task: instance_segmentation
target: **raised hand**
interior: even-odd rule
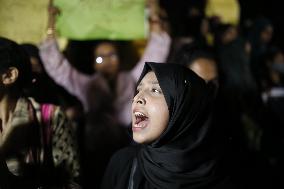
[[[159,0],[147,0],[146,3],[146,5],[149,11],[149,15],[150,31],[154,32],[158,32],[158,33],[166,31],[166,32],[170,32],[168,30],[168,27],[165,19],[163,19],[167,17],[167,14],[165,10],[161,8],[159,4]]]
[[[48,18],[47,35],[50,39],[51,38],[55,37],[55,29],[56,17],[59,13],[60,15],[60,10],[56,7],[53,5],[53,0],[49,0],[48,11]]]

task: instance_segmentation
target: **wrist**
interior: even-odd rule
[[[50,36],[54,36],[55,34],[55,28],[51,27],[48,27],[46,31],[46,35],[50,37]]]

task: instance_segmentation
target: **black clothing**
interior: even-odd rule
[[[229,183],[225,175],[222,173],[219,154],[220,150],[217,144],[219,138],[214,136],[215,132],[213,131],[209,122],[214,96],[214,90],[192,71],[182,66],[174,64],[168,64],[146,63],[138,83],[150,70],[154,71],[164,95],[169,111],[169,123],[166,129],[159,138],[150,144],[143,144],[121,150],[112,158],[105,175],[102,187],[104,189],[112,188],[121,189],[129,188],[134,189],[173,189],[228,188],[232,188]],[[132,169],[136,170],[130,175]]]

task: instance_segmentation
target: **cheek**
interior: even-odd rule
[[[169,120],[169,112],[166,103],[156,102],[150,101],[152,102],[148,102],[147,110],[148,116],[149,114],[150,121],[149,125],[143,130],[139,132],[134,132],[133,134],[133,138],[136,142],[141,143],[150,143],[156,140],[164,131],[167,127]]]
[[[169,121],[169,112],[166,103],[156,103],[150,110],[149,112],[151,116],[151,122],[153,123],[151,129],[156,138],[161,135],[167,126]]]
[[[96,71],[100,71],[104,69],[104,65],[102,64],[100,64],[94,63],[94,66],[93,66]]]
[[[114,66],[118,66],[119,64],[119,59],[117,58],[113,60],[111,60],[111,64]]]
[[[117,60],[111,60],[110,63],[110,67],[109,65],[110,69],[112,69],[113,71],[117,71],[119,67],[119,61]]]
[[[153,104],[150,109],[149,111],[154,115],[155,115],[160,118],[168,117],[166,118],[168,118],[169,114],[168,109],[166,103],[153,103]]]

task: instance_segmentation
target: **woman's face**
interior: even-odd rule
[[[167,126],[169,121],[169,111],[164,96],[160,87],[156,75],[152,72],[148,72],[141,81],[137,88],[137,94],[134,98],[132,105],[132,123],[133,139],[138,143],[148,143],[152,142],[158,138],[163,132]]]
[[[36,57],[30,57],[31,66],[32,72],[39,74],[41,74],[43,71],[43,69],[38,60]]]
[[[95,55],[94,66],[95,70],[105,75],[110,77],[114,76],[118,72],[119,66],[119,58],[118,56],[116,47],[112,44],[107,42],[103,42],[105,43],[102,43],[95,49],[94,54]]]
[[[223,44],[227,44],[235,40],[238,36],[238,32],[236,27],[234,26],[232,26],[228,28],[224,34],[222,38],[222,40]]]
[[[273,27],[271,26],[267,26],[261,33],[260,35],[262,42],[267,43],[269,43],[271,40],[273,36]]]

